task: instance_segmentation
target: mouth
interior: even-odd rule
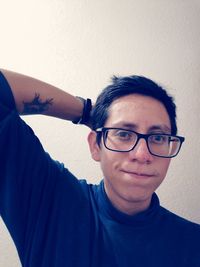
[[[123,170],[121,171],[129,175],[134,177],[135,178],[145,179],[154,177],[155,175],[143,172],[129,171]]]

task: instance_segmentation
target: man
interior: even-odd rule
[[[175,103],[165,90],[149,79],[137,76],[114,78],[112,84],[105,88],[98,98],[91,114],[91,103],[89,99],[85,100],[75,97],[53,86],[26,76],[8,71],[2,70],[0,77],[0,149],[1,153],[0,168],[1,172],[0,181],[0,213],[16,245],[22,265],[26,267],[62,267],[66,266],[81,267],[91,266],[100,267],[114,266],[157,267],[200,267],[200,226],[181,218],[160,206],[158,196],[154,193],[164,179],[170,163],[171,158],[177,155],[185,138],[177,136]],[[53,116],[90,126],[92,130],[88,137],[92,158],[100,163],[104,178],[99,185],[88,185],[85,180],[79,180],[75,177],[61,164],[52,160],[49,155],[45,153],[38,139],[28,125],[17,114],[33,114],[33,112]]]

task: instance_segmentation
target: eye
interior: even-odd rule
[[[165,144],[167,142],[168,138],[167,136],[163,135],[159,135],[161,134],[157,135],[152,135],[149,137],[149,141],[152,143],[157,144]]]
[[[116,132],[115,130],[114,136],[120,139],[121,140],[126,140],[124,141],[132,140],[133,138],[133,133],[125,130],[117,130]]]

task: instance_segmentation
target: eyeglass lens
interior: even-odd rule
[[[107,148],[111,150],[124,152],[132,150],[134,148],[138,141],[138,135],[135,133],[131,131],[122,129],[107,129],[105,133],[104,139],[105,145]],[[170,157],[175,155],[178,151],[180,147],[181,143],[179,138],[177,137],[161,134],[153,134],[145,138],[149,150],[151,154],[152,154],[165,157]]]

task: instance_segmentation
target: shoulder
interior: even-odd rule
[[[161,208],[161,212],[163,220],[167,226],[168,225],[173,230],[177,232],[183,232],[186,234],[198,235],[199,239],[200,237],[200,224],[193,222],[172,212],[162,207]]]

